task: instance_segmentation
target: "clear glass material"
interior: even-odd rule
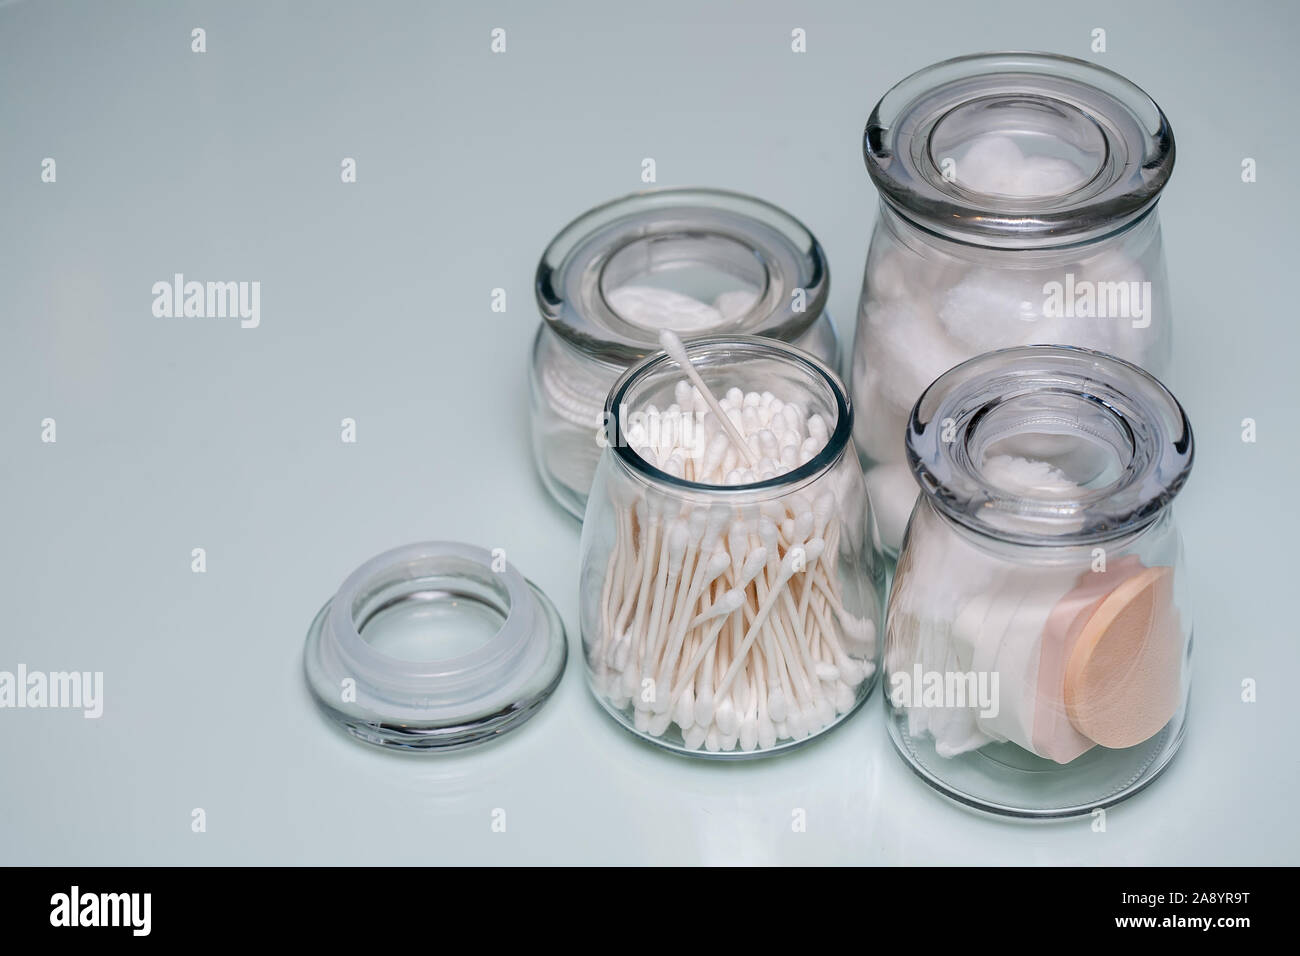
[[[530,719],[550,696],[562,676],[567,656],[566,629],[550,601],[512,566],[481,548],[455,542],[424,542],[400,547],[372,558],[353,572],[312,621],[303,654],[308,687],[322,712],[358,740],[384,747],[424,752],[458,749],[496,739]]]
[[[908,461],[922,492],[908,526],[890,597],[884,662],[890,733],[901,755],[921,777],[946,796],[973,808],[1023,818],[1067,817],[1113,804],[1148,785],[1171,760],[1183,737],[1193,635],[1180,541],[1170,504],[1190,473],[1193,456],[1192,432],[1180,405],[1158,381],[1132,364],[1086,349],[1032,346],[986,353],[945,373],[922,395],[907,428]]]
[[[1173,135],[1163,114],[1144,92],[1120,76],[1084,61],[1042,54],[1005,53],[958,58],[921,70],[888,92],[872,112],[865,138],[866,162],[881,199],[860,298],[851,380],[857,415],[855,433],[886,550],[896,554],[915,496],[904,455],[903,436],[908,415],[923,389],[947,368],[988,350],[1035,343],[1075,345],[1112,353],[1162,376],[1172,354],[1170,297],[1156,203],[1174,165]]]
[[[803,225],[780,209],[754,198],[718,190],[673,188],[632,194],[587,212],[562,230],[545,250],[537,272],[536,293],[543,320],[534,343],[530,377],[532,441],[535,461],[547,490],[570,512],[581,518],[600,452],[604,402],[612,386],[630,366],[658,350],[658,333],[666,327],[684,336],[710,333],[757,334],[800,346],[834,367],[839,361],[839,343],[825,307],[829,289],[829,268],[819,243]]]
[[[862,704],[877,681],[884,592],[883,559],[877,550],[859,462],[851,448],[852,411],[842,384],[831,369],[806,352],[756,336],[710,336],[687,341],[687,354],[708,388],[721,398],[731,389],[769,393],[805,416],[819,415],[827,430],[790,471],[759,481],[725,486],[686,479],[670,458],[662,471],[627,442],[646,423],[637,417],[650,406],[673,413],[685,378],[678,364],[661,352],[627,371],[606,400],[611,430],[588,501],[581,543],[580,616],[589,685],[604,708],[629,730],[669,750],[725,759],[759,756],[791,749],[839,724]]]

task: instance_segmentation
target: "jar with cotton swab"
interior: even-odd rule
[[[781,209],[751,196],[704,188],[660,188],[629,195],[589,210],[562,229],[546,248],[538,266],[535,289],[542,318],[532,352],[530,418],[535,462],[546,489],[568,511],[581,518],[602,448],[596,441],[609,388],[627,369],[659,349],[658,334],[666,328],[682,335],[755,334],[798,345],[836,368],[840,358],[838,340],[828,312],[829,266],[819,242],[803,224]]]
[[[677,752],[732,759],[776,753],[804,744],[851,716],[877,682],[885,565],[878,551],[860,466],[851,444],[852,408],[842,383],[828,366],[797,348],[754,336],[708,336],[684,342],[666,332],[664,349],[623,374],[606,399],[607,439],[588,502],[581,545],[580,615],[589,686],[604,708],[623,726],[653,743]]]
[[[882,97],[869,118],[864,139],[865,162],[881,199],[866,264],[853,355],[851,389],[858,411],[855,434],[886,551],[896,553],[916,495],[903,448],[907,417],[924,388],[948,368],[991,349],[1039,343],[1081,346],[1108,352],[1163,377],[1171,356],[1172,313],[1157,204],[1173,170],[1175,150],[1169,121],[1148,94],[1122,76],[1083,60],[1045,54],[989,53],[937,63],[903,80]]]

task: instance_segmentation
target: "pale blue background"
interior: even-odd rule
[[[99,722],[65,711],[0,711],[0,863],[467,862],[1300,863],[1297,833],[1297,455],[1296,174],[1296,4],[657,2],[645,4],[10,3],[0,7],[0,600],[0,668],[104,670],[108,702]],[[331,732],[309,703],[300,674],[301,640],[316,609],[352,568],[377,551],[420,538],[454,538],[500,548],[554,598],[575,640],[578,527],[546,498],[527,457],[526,364],[537,317],[530,284],[540,250],[560,226],[587,207],[638,187],[641,158],[656,158],[660,183],[717,185],[761,195],[804,219],[832,260],[832,307],[847,343],[876,199],[861,160],[860,133],[875,99],[898,78],[937,59],[992,48],[1042,49],[1087,57],[1132,77],[1162,104],[1177,131],[1178,165],[1161,207],[1177,316],[1174,384],[1197,428],[1198,464],[1179,505],[1199,604],[1190,740],[1164,780],[1112,813],[1104,835],[1082,822],[1030,829],[980,819],[949,806],[914,779],[888,745],[878,700],[834,735],[795,755],[744,767],[685,762],[636,743],[589,700],[576,652],[554,702],[514,737],[479,752],[416,760],[360,747]],[[262,281],[262,327],[243,331],[234,320],[154,319],[150,285],[179,271],[194,279]],[[358,159],[359,184],[339,183],[341,157]],[[508,53],[489,54],[489,30],[508,30]],[[358,444],[339,442],[342,417],[358,419]],[[1259,703],[1239,702],[1242,678],[1258,680]],[[40,421],[57,418],[58,444],[40,443]],[[189,52],[193,26],[207,28],[207,54]],[[1109,52],[1089,53],[1092,28],[1107,29]],[[1258,159],[1259,182],[1239,181],[1244,156]],[[791,28],[807,30],[808,53],[790,53]],[[208,573],[190,573],[194,546],[207,548]],[[1239,440],[1245,416],[1258,419],[1258,444]],[[44,156],[57,159],[57,184],[39,182]],[[508,290],[508,312],[490,312],[490,291]],[[190,832],[193,807],[207,810],[207,833]],[[490,831],[492,809],[507,810],[507,833]],[[791,832],[792,809],[807,810],[807,833]]]

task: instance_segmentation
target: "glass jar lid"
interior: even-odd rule
[[[1136,366],[1108,354],[1075,347],[1035,345],[984,353],[944,373],[922,394],[912,412],[905,438],[909,463],[922,490],[941,513],[988,538],[1018,544],[1062,546],[1109,541],[1136,532],[1154,520],[1181,489],[1191,470],[1194,453],[1191,425],[1177,400],[1160,382]]]
[[[541,256],[534,289],[543,318],[557,334],[586,354],[608,363],[627,366],[659,350],[658,333],[665,327],[686,336],[710,333],[759,334],[787,341],[799,338],[824,311],[829,289],[829,269],[823,250],[808,229],[786,212],[761,200],[740,194],[705,188],[662,188],[631,194],[588,211],[561,230]]]
[[[453,542],[423,542],[397,548],[374,557],[355,570],[317,614],[307,634],[304,661],[309,688],[323,712],[357,738],[376,745],[419,751],[458,749],[480,743],[514,729],[535,714],[561,680],[568,652],[563,622],[546,596],[502,557],[475,546]]]
[[[884,95],[869,117],[864,139],[865,160],[872,179],[886,202],[911,221],[949,238],[980,245],[1013,248],[1070,244],[1113,232],[1138,218],[1156,202],[1173,169],[1175,151],[1172,131],[1163,112],[1144,91],[1120,75],[1083,60],[1043,53],[999,52],[960,57],[929,66],[903,80]]]

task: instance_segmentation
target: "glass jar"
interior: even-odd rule
[[[755,336],[711,336],[687,341],[686,354],[708,388],[735,410],[735,423],[766,414],[805,436],[797,452],[790,438],[784,473],[773,475],[760,458],[758,481],[724,464],[732,485],[692,479],[714,475],[721,452],[739,458],[674,360],[658,352],[621,376],[606,401],[610,431],[588,502],[581,541],[580,616],[589,685],[604,708],[629,730],[669,750],[722,758],[740,758],[789,750],[838,724],[861,705],[876,682],[884,596],[883,560],[877,551],[859,462],[851,449],[852,412],[842,382],[826,365],[802,350]],[[770,458],[770,444],[766,425],[751,445],[755,454]],[[654,437],[692,429],[683,443]],[[663,455],[664,445],[675,443],[689,452]]]
[[[903,434],[913,404],[926,386],[949,367],[991,349],[1037,343],[1075,345],[1106,351],[1164,376],[1172,349],[1170,300],[1156,203],[1174,165],[1174,141],[1164,113],[1140,88],[1108,70],[1080,60],[1044,54],[997,53],[958,58],[929,67],[903,80],[880,100],[867,123],[864,149],[867,166],[881,199],[860,297],[851,380],[857,415],[855,434],[886,551],[896,553],[916,494],[904,457]]]
[[[907,452],[921,492],[907,531],[890,598],[885,653],[890,732],[899,752],[921,777],[942,793],[970,807],[1025,818],[1066,817],[1113,804],[1145,787],[1168,765],[1183,737],[1192,635],[1181,544],[1170,504],[1189,475],[1194,453],[1191,427],[1176,399],[1147,372],[1112,356],[1076,347],[1030,346],[987,353],[946,372],[921,395],[907,428]]]
[[[544,320],[536,334],[531,365],[531,428],[535,461],[547,490],[569,511],[580,519],[599,457],[604,402],[612,385],[627,368],[659,349],[658,333],[666,327],[684,336],[708,333],[757,334],[797,345],[838,368],[840,346],[825,307],[829,290],[829,268],[820,244],[800,222],[774,206],[749,196],[709,189],[667,188],[632,194],[588,211],[563,229],[545,250],[538,268],[535,293]]]

